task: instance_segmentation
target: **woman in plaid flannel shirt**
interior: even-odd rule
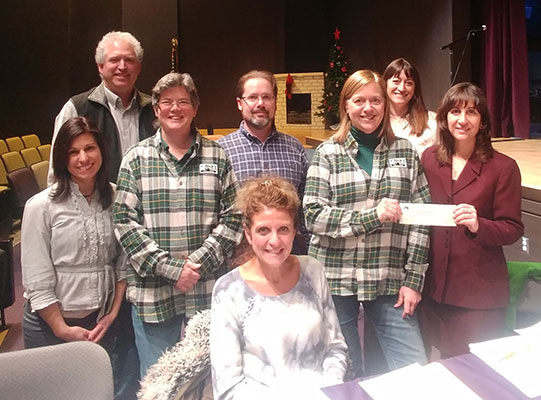
[[[428,186],[415,149],[406,139],[395,138],[390,126],[385,82],[378,73],[362,69],[351,75],[344,84],[340,99],[341,122],[336,134],[317,148],[308,172],[305,194],[303,201],[307,228],[312,234],[309,253],[324,265],[342,329],[357,376],[363,375],[363,361],[357,323],[361,301],[366,315],[373,323],[388,366],[391,370],[415,362],[427,362],[415,312],[416,307],[420,300],[427,263],[429,243],[427,227],[399,224],[401,213],[400,203],[425,203],[430,201]]]

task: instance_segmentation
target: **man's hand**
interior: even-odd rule
[[[420,292],[415,290],[408,287],[402,286],[399,291],[397,303],[393,306],[396,308],[403,306],[403,310],[402,317],[403,319],[408,316],[413,315],[419,302],[420,302],[422,297]]]
[[[186,261],[179,278],[175,286],[175,287],[183,292],[187,292],[189,290],[193,288],[200,278],[198,271],[202,264],[197,264],[193,263],[190,259],[186,259]]]

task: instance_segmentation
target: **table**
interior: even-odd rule
[[[481,360],[473,354],[467,354],[440,361],[439,362],[449,369],[452,373],[484,400],[529,400],[529,398],[516,388],[504,378],[493,370]],[[337,385],[324,388],[322,390],[331,400],[369,400],[373,399],[358,385],[357,380]],[[541,397],[537,397],[533,399],[541,399]]]

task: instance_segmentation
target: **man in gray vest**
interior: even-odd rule
[[[88,117],[103,134],[108,145],[110,162],[109,175],[109,180],[115,183],[123,154],[130,146],[150,136],[156,132],[152,124],[155,118],[151,103],[151,97],[138,91],[135,87],[135,83],[141,70],[141,64],[143,60],[143,49],[140,43],[134,36],[127,32],[112,31],[106,34],[97,45],[95,59],[99,73],[102,80],[101,84],[85,92],[73,96],[64,106],[56,118],[52,142],[53,146],[58,131],[65,121],[72,117],[83,116]],[[48,183],[52,185],[53,175],[52,156],[48,177]]]

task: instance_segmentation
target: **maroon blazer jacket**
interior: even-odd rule
[[[428,149],[423,153],[422,162],[429,185],[432,202],[438,204],[456,204],[465,203],[475,206],[479,221],[479,229],[476,235],[463,226],[451,227],[432,227],[429,266],[425,280],[424,294],[437,302],[473,309],[486,309],[507,307],[509,299],[509,279],[502,246],[511,244],[520,238],[525,229],[521,220],[521,178],[519,168],[514,160],[495,151],[493,158],[483,164],[474,155],[469,159],[457,181],[452,183],[452,168],[450,164],[440,165],[436,158],[437,145]]]

